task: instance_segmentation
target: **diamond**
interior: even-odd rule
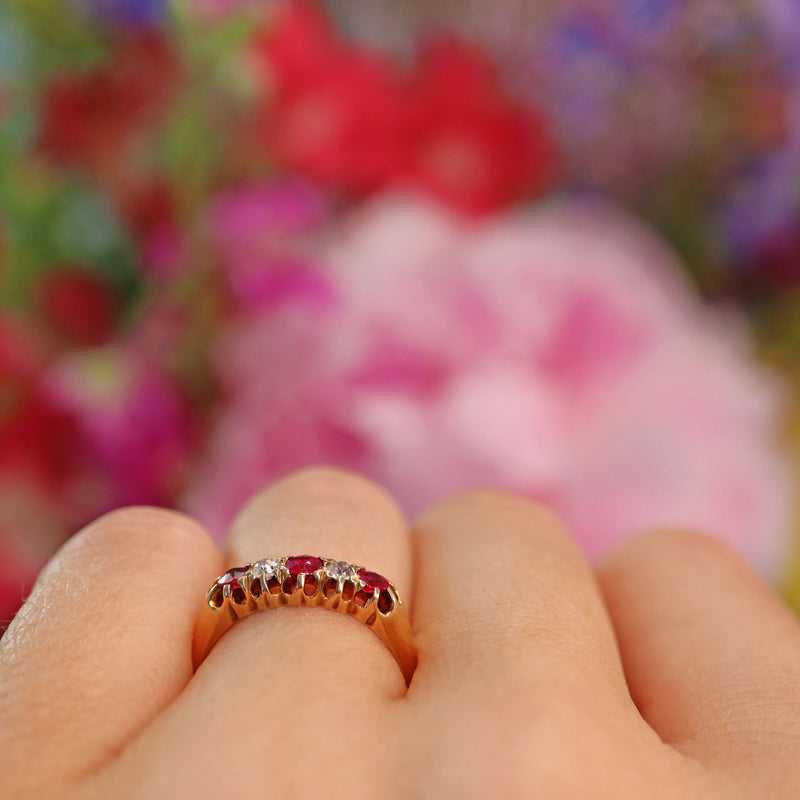
[[[286,568],[292,577],[301,574],[311,574],[323,567],[323,563],[320,558],[308,555],[302,555],[288,558],[285,563]]]
[[[265,582],[274,577],[278,567],[278,562],[274,559],[263,559],[252,565],[251,570],[253,577],[263,579]]]
[[[325,568],[327,575],[334,579],[348,579],[355,578],[357,573],[354,567],[347,562],[341,561],[336,561],[327,564]]]
[[[384,590],[388,589],[390,584],[388,580],[383,576],[377,573],[364,570],[360,570],[358,574],[365,588],[373,590],[375,589]]]

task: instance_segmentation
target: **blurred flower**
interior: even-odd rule
[[[264,68],[268,92],[265,120],[267,137],[278,158],[290,168],[301,170],[326,186],[360,192],[373,189],[385,182],[395,167],[402,147],[403,102],[391,61],[370,51],[350,46],[340,39],[323,13],[311,3],[301,0],[287,5],[256,43],[256,52]]]
[[[222,20],[241,13],[263,11],[264,4],[262,0],[182,0],[190,9],[195,18],[211,22]]]
[[[190,232],[184,229],[178,217],[174,194],[175,188],[164,179],[152,178],[148,180],[127,185],[121,194],[122,216],[126,219],[130,231],[138,242],[143,270],[156,276],[169,279],[183,274],[190,268],[188,254],[190,246],[189,240]]]
[[[397,182],[426,190],[455,208],[483,212],[509,204],[525,195],[540,193],[556,176],[555,147],[546,134],[543,118],[513,103],[501,92],[490,64],[477,49],[451,38],[439,38],[429,43],[415,72],[405,89],[410,119],[403,136],[403,150],[393,175]]]
[[[505,205],[526,194],[541,192],[554,175],[554,148],[540,116],[515,104],[504,94],[488,62],[477,49],[457,40],[443,37],[431,40],[410,72],[367,48],[359,48],[343,40],[314,5],[303,1],[290,3],[256,44],[270,90],[265,111],[266,135],[280,160],[334,190],[361,193],[392,185],[407,185],[422,189],[462,210],[483,212]]]
[[[169,109],[177,83],[179,71],[176,59],[166,39],[154,32],[127,35],[118,39],[108,62],[89,71],[61,75],[47,86],[42,101],[40,144],[43,151],[58,162],[97,171],[106,181],[129,168],[130,149],[141,135],[160,121]]]
[[[151,28],[160,25],[166,16],[168,7],[168,0],[78,0],[94,21],[131,28]]]
[[[10,318],[0,317],[0,484],[10,481],[15,485],[28,482],[56,500],[80,458],[78,444],[70,415],[52,406],[42,389],[40,378],[47,365],[44,347],[30,327],[19,324]]]
[[[388,9],[368,11],[365,3],[327,0],[343,30],[356,40],[384,53],[406,54],[414,48],[421,30],[443,30],[468,42],[492,63],[508,94],[519,103],[542,112],[556,139],[566,185],[610,193],[655,220],[681,247],[705,287],[738,286],[738,270],[749,269],[758,275],[761,248],[772,249],[775,238],[796,235],[800,198],[800,5],[794,0],[568,0],[544,0],[534,3],[487,0],[437,0],[436,4],[397,0]]]
[[[76,512],[70,498],[73,483],[84,471],[84,452],[70,415],[52,406],[42,388],[40,377],[46,365],[44,344],[31,328],[8,317],[0,317],[0,630],[3,621],[9,619],[24,597],[40,567],[62,540],[87,518]]]
[[[137,350],[116,344],[102,348],[75,352],[64,357],[48,371],[45,384],[50,403],[74,417],[76,433],[99,470],[102,480],[94,490],[107,509],[130,504],[168,504],[183,476],[192,432],[186,406],[174,382]]]
[[[115,326],[118,301],[109,284],[99,276],[77,266],[65,265],[48,272],[39,287],[39,295],[43,316],[57,332],[71,343],[82,345],[98,345],[104,343],[110,336]]]
[[[219,343],[215,361],[225,396],[224,410],[186,505],[219,532],[249,492],[288,470],[320,460],[362,470],[388,485],[411,514],[453,490],[478,485],[503,486],[553,503],[593,556],[637,532],[663,525],[705,530],[726,540],[764,570],[775,570],[785,549],[791,515],[791,495],[785,465],[773,449],[780,408],[775,382],[751,362],[746,339],[737,321],[704,309],[680,279],[676,261],[651,235],[629,219],[601,209],[565,206],[470,227],[424,205],[384,200],[351,219],[341,238],[330,241],[320,259],[336,303],[324,308],[294,296],[269,315],[253,314],[235,321]]]
[[[103,512],[125,504],[171,504],[185,476],[187,457],[194,443],[193,416],[175,382],[149,353],[151,349],[161,354],[174,335],[156,305],[133,338],[101,347],[70,348],[75,340],[97,338],[102,320],[94,318],[96,302],[104,302],[103,291],[86,272],[64,270],[50,274],[42,292],[52,325],[60,326],[73,342],[53,336],[48,328],[0,316],[0,623],[15,611],[41,565],[69,535]]]
[[[16,2],[0,9],[0,308],[0,614],[56,544],[95,514],[127,502],[175,503],[205,446],[188,502],[220,531],[246,493],[293,467],[322,460],[362,469],[390,485],[412,512],[452,489],[480,483],[506,486],[554,502],[593,554],[654,523],[700,527],[725,537],[766,570],[776,566],[789,509],[783,465],[770,448],[781,404],[771,380],[750,363],[750,345],[735,321],[702,309],[678,278],[675,260],[625,217],[571,206],[517,217],[488,215],[552,191],[612,195],[653,221],[680,246],[704,289],[749,306],[767,350],[796,369],[800,324],[792,291],[800,282],[800,11],[796,0],[570,0],[566,2],[280,0],[72,0],[61,4]],[[439,207],[387,200],[357,212],[362,199],[388,191],[421,194]],[[446,215],[447,209],[487,216],[470,227]]]
[[[781,231],[763,243],[759,257],[755,264],[759,282],[762,286],[771,284],[779,289],[786,287],[800,285],[800,220],[791,230]],[[750,275],[754,274],[751,268]]]
[[[232,189],[215,198],[210,205],[208,223],[212,242],[233,295],[240,303],[253,307],[264,307],[294,296],[315,296],[324,301],[327,288],[310,266],[314,259],[311,249],[301,244],[305,236],[315,233],[327,218],[327,207],[321,194],[310,185],[298,182],[264,184]]]

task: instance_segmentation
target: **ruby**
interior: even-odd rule
[[[231,590],[241,588],[240,579],[246,574],[246,569],[242,568],[235,568],[230,570],[220,577],[216,583],[220,586],[230,585]]]
[[[390,582],[384,577],[377,573],[365,570],[360,570],[358,574],[363,584],[366,588],[374,590],[374,589],[385,590],[389,588]]]
[[[300,574],[311,574],[323,567],[323,562],[320,558],[308,555],[302,555],[288,558],[285,563],[286,568],[291,575],[296,576]]]

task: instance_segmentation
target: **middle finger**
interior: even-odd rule
[[[493,491],[475,491],[456,496],[426,512],[415,526],[418,559],[414,619],[419,658],[415,690],[437,692],[465,680],[473,690],[553,689],[559,686],[571,692],[612,694],[631,706],[613,630],[590,567],[561,523],[546,509],[524,498]],[[550,697],[554,693],[537,691],[533,696]]]

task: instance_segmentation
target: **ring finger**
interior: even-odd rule
[[[404,519],[395,502],[380,487],[357,475],[326,468],[313,468],[288,477],[255,497],[234,520],[226,551],[231,564],[249,564],[262,558],[306,554],[343,560],[344,564],[364,565],[369,570],[390,577],[407,597],[411,571],[410,536]],[[230,659],[237,660],[241,647],[261,648],[267,673],[261,673],[274,691],[297,689],[309,684],[320,689],[349,687],[354,691],[397,696],[406,690],[399,670],[385,644],[349,615],[331,615],[314,608],[279,608],[279,613],[257,614],[238,623],[210,652],[208,670],[217,673],[216,665],[224,663],[225,673],[230,677]],[[314,643],[314,658],[304,657],[310,641]],[[276,658],[275,645],[288,659]]]
[[[353,748],[371,747],[387,704],[406,693],[405,679],[387,647],[363,624],[349,616],[316,608],[280,608],[242,618],[215,644],[180,699],[114,766],[142,786],[142,796],[159,796],[179,779],[188,796],[215,796],[215,792],[230,793],[234,784],[280,791],[282,777],[290,789],[301,778],[310,793],[315,776],[301,776],[281,768],[296,763],[298,752],[306,752],[315,774],[326,775],[327,783],[352,760]],[[406,525],[395,503],[384,491],[364,479],[337,470],[314,468],[283,479],[255,497],[235,519],[228,541],[228,566],[243,565],[265,558],[305,554],[341,559],[388,576],[407,598],[411,571],[410,541]],[[202,785],[191,786],[195,774],[185,775],[185,763],[203,763]],[[220,742],[233,736],[236,742],[224,764],[217,758]],[[358,740],[334,733],[343,720]],[[173,753],[170,764],[152,756],[166,747]],[[377,771],[377,758],[365,761]],[[264,772],[274,776],[264,784]],[[204,599],[198,596],[198,611]]]

